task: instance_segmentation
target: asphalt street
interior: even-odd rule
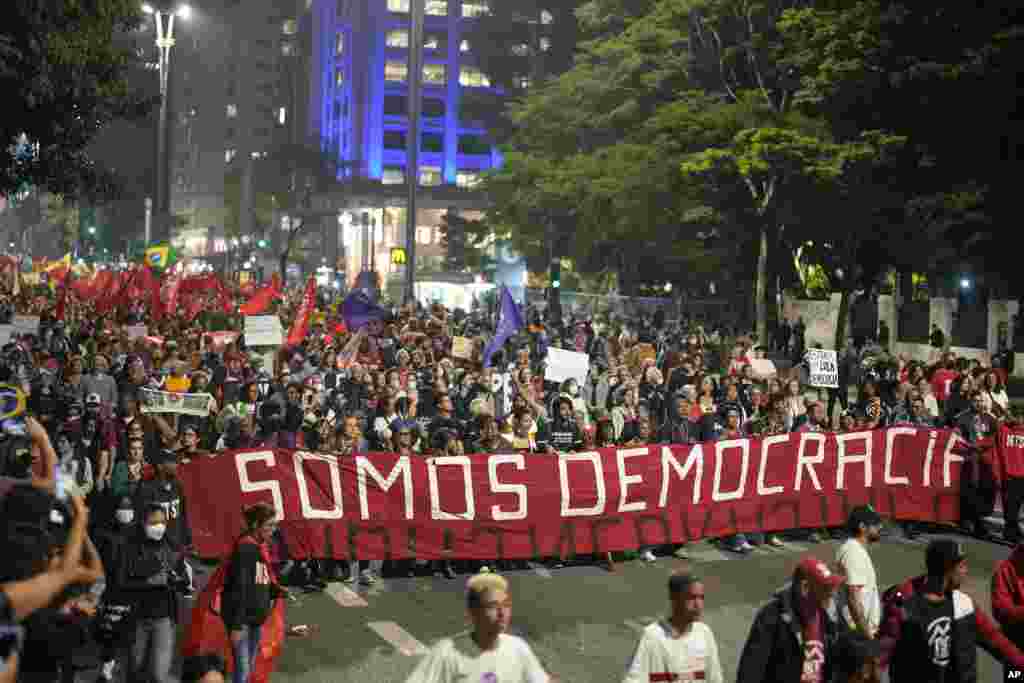
[[[567,683],[600,683],[620,681],[640,629],[666,611],[666,581],[673,570],[687,566],[705,579],[707,598],[705,620],[717,635],[726,681],[734,680],[738,659],[755,612],[790,575],[799,557],[808,552],[831,561],[839,541],[816,544],[789,542],[784,549],[759,548],[747,558],[720,551],[709,542],[692,544],[689,562],[665,556],[652,565],[636,560],[617,564],[614,574],[599,566],[574,566],[548,570],[542,567],[505,573],[511,583],[513,603],[512,631],[526,638],[547,669]],[[468,627],[461,598],[466,574],[452,580],[436,577],[386,579],[370,587],[333,583],[325,593],[302,593],[288,608],[289,625],[307,624],[318,630],[306,638],[288,638],[273,681],[289,683],[355,683],[404,681],[427,647],[442,638],[463,633]],[[930,535],[907,541],[898,530],[870,548],[882,589],[923,571],[924,548]],[[989,611],[989,580],[995,563],[1009,554],[1009,547],[962,537],[969,551],[970,579],[965,589]],[[985,654],[980,655],[979,681],[1000,681],[1000,667]]]

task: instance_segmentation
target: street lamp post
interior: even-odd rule
[[[408,119],[406,173],[407,189],[406,243],[405,290],[404,303],[411,303],[415,301],[416,233],[417,195],[419,179],[418,157],[419,153],[422,73],[422,59],[425,5],[424,0],[410,0],[410,15],[409,62],[407,73],[408,83]]]
[[[168,139],[168,113],[170,58],[171,48],[175,45],[174,32],[174,17],[186,20],[192,15],[190,5],[183,4],[173,11],[158,10],[148,3],[142,5],[143,12],[153,16],[156,33],[155,45],[158,49],[160,89],[160,103],[157,138],[157,159],[155,201],[156,214],[158,218],[157,225],[160,237],[165,237],[163,231],[168,224],[169,206],[168,157],[167,145]],[[148,247],[151,235],[146,235]]]

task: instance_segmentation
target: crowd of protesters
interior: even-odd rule
[[[439,305],[401,308],[357,331],[345,326],[335,303],[324,297],[302,343],[268,353],[246,345],[244,334],[221,336],[208,333],[209,322],[187,323],[175,315],[149,320],[141,306],[103,313],[86,304],[69,304],[64,319],[55,319],[52,306],[23,297],[8,311],[40,314],[40,328],[2,347],[0,396],[5,417],[0,445],[2,489],[4,619],[19,635],[19,681],[73,680],[75,670],[97,665],[108,681],[120,670],[130,680],[167,681],[176,650],[177,617],[195,590],[192,536],[183,489],[176,477],[178,464],[218,457],[223,451],[262,446],[300,448],[342,456],[377,451],[422,455],[515,452],[543,455],[616,445],[681,444],[792,432],[864,430],[896,425],[939,426],[957,429],[970,444],[979,444],[1012,422],[1005,368],[987,368],[940,351],[927,365],[883,356],[867,342],[850,343],[840,359],[840,390],[807,387],[800,359],[806,347],[802,320],[777,337],[796,365],[768,372],[752,339],[703,319],[666,320],[664,313],[541,320],[539,311],[527,311],[526,325],[496,350],[486,348],[494,327],[485,309],[452,312]],[[235,682],[249,680],[264,621],[287,584],[321,591],[331,579],[372,584],[388,573],[447,575],[479,571],[481,562],[392,563],[315,560],[290,561],[273,524],[274,511],[258,507],[246,511],[246,527],[225,574],[223,617],[231,639]],[[964,478],[964,526],[984,537],[999,478],[980,456],[969,460],[973,475]],[[586,378],[547,382],[545,360],[551,346],[589,354],[590,371]],[[200,414],[142,411],[150,392],[207,396]],[[827,676],[756,678],[770,649],[745,651],[740,680],[831,681]],[[188,660],[185,674],[197,680],[222,680],[225,666],[213,656]],[[781,544],[777,536],[752,534],[715,540],[726,550],[748,555],[754,543]],[[817,565],[801,565],[793,598],[807,601],[816,581],[830,583]],[[670,594],[693,614],[700,582],[692,577],[670,585]],[[1019,510],[1024,487],[1003,483],[1005,510]],[[687,557],[687,547],[636,549],[642,559],[653,563],[661,552]],[[1007,541],[1021,540],[1015,514],[1004,529]],[[755,634],[781,627],[771,615],[759,619]],[[854,608],[850,618],[873,635],[867,614]],[[221,329],[242,333],[242,318],[227,316]],[[285,302],[277,312],[289,326],[297,304]],[[827,529],[787,531],[818,541]],[[800,611],[802,603],[783,599],[778,610]],[[826,621],[807,632],[825,642]],[[23,586],[32,586],[34,598],[17,598]],[[455,338],[469,339],[468,347],[455,352]]]

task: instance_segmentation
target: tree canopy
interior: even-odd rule
[[[89,158],[85,148],[100,129],[117,118],[132,118],[144,114],[151,103],[129,92],[125,77],[136,56],[115,37],[138,27],[141,17],[139,3],[132,0],[11,0],[4,5],[4,22],[0,30],[0,88],[5,93],[0,138],[5,141],[0,170],[0,191],[9,194],[22,190],[28,184],[65,197],[102,194],[109,190],[113,178]]]

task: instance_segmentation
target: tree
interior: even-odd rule
[[[318,142],[276,144],[265,156],[251,161],[252,169],[254,224],[264,232],[271,225],[274,212],[290,216],[290,223],[282,242],[279,254],[279,266],[282,279],[286,276],[288,262],[297,240],[310,222],[327,214],[314,212],[311,200],[315,194],[350,186],[351,181],[345,185],[338,179],[347,176],[348,162],[341,161],[336,155],[323,149]],[[226,201],[228,213],[226,224],[228,233],[238,234],[241,225],[242,185],[245,181],[245,168],[235,167],[226,180]]]
[[[132,52],[114,39],[116,35],[134,30],[140,22],[140,9],[136,0],[51,0],[11,0],[5,4],[4,25],[0,32],[0,88],[5,94],[3,119],[0,125],[3,155],[0,159],[0,192],[7,194],[18,192],[27,184],[67,198],[101,195],[110,190],[113,178],[89,158],[85,148],[100,129],[117,118],[134,118],[144,115],[152,103],[129,92],[125,79],[128,67],[136,60]]]

